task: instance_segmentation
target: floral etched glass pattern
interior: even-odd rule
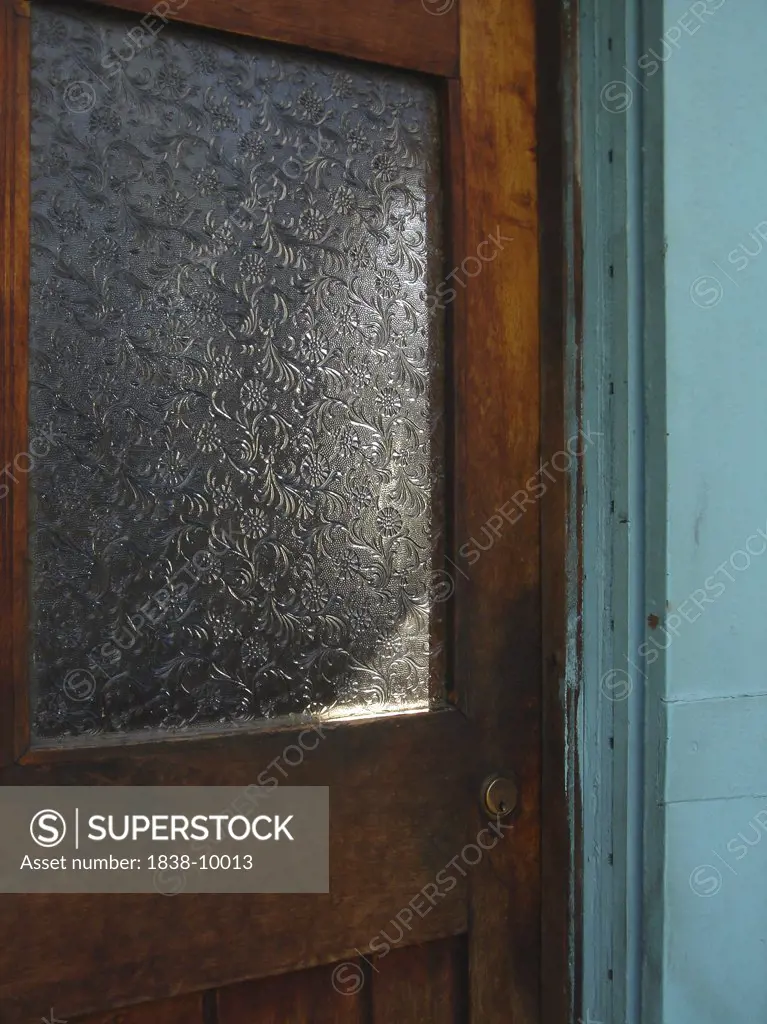
[[[33,52],[29,436],[48,439],[30,472],[31,674],[34,732],[38,738],[160,729],[216,728],[274,718],[341,715],[427,708],[439,699],[440,601],[447,589],[439,564],[442,478],[442,326],[430,297],[441,275],[438,97],[428,80],[170,25],[137,45],[136,17],[36,3],[32,5]]]

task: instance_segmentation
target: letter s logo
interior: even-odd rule
[[[64,839],[66,832],[66,823],[63,817],[58,811],[48,809],[37,812],[30,823],[30,834],[37,845],[48,848],[56,846]]]

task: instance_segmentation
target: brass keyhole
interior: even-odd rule
[[[512,813],[518,804],[518,789],[516,781],[512,774],[504,775],[495,774],[485,781],[483,788],[483,805],[486,812],[495,817],[506,817]]]

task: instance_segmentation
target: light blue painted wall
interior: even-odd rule
[[[708,0],[709,17],[697,23],[689,1],[665,0],[665,32],[681,26],[681,36],[672,50],[658,42],[655,51],[668,57],[663,66],[665,231],[667,245],[665,279],[668,524],[666,557],[668,614],[679,614],[678,636],[668,637],[659,627],[647,634],[668,646],[665,665],[666,748],[663,997],[663,1024],[753,1024],[767,1020],[767,554],[760,530],[767,536],[767,242],[758,236],[758,225],[767,240],[767,59],[767,4],[760,0]],[[699,590],[700,608],[688,599]]]

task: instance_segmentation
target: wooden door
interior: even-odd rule
[[[5,895],[1,902],[0,1020],[210,1024],[329,1022],[536,1022],[541,1020],[541,644],[540,379],[534,0],[166,0],[112,0],[106,5],[2,0],[0,165],[3,255],[2,779],[7,785],[328,785],[331,795],[331,883],[328,895]],[[173,656],[158,653],[171,634],[148,626],[134,650],[103,655],[120,669],[103,680],[82,652],[169,582],[167,536],[215,540],[219,510],[243,521],[229,551],[255,568],[234,567],[221,595],[205,588],[175,616]],[[516,779],[519,800],[512,814],[494,818],[481,794],[495,774]]]

